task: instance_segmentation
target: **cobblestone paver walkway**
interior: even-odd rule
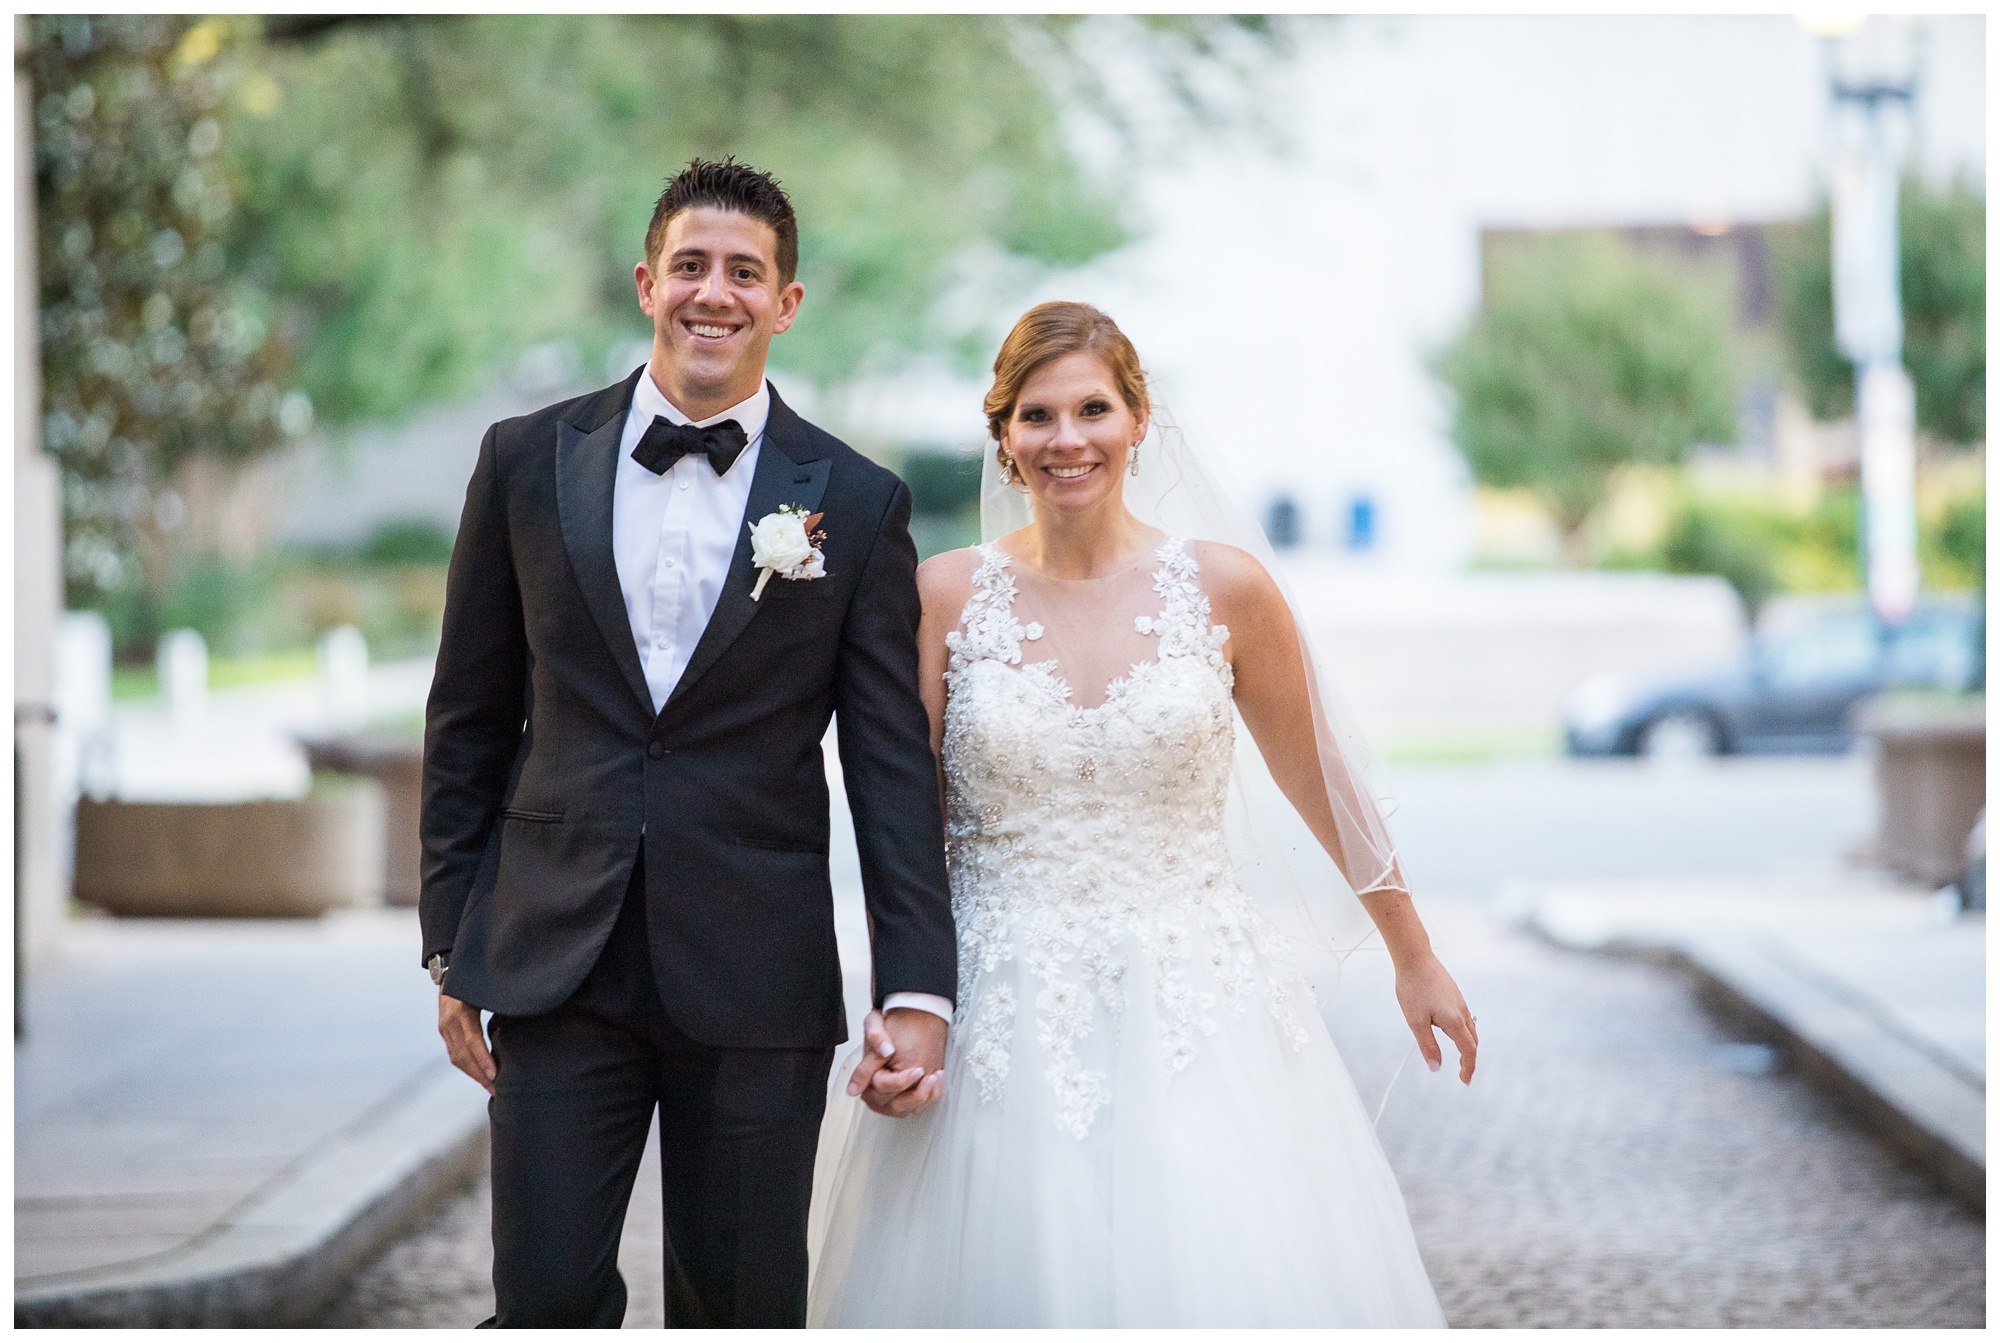
[[[1456,1327],[1977,1327],[1985,1322],[1984,1223],[1893,1158],[1765,1049],[1722,1036],[1675,974],[1644,963],[1560,951],[1497,928],[1473,906],[1443,903],[1427,912],[1442,951],[1480,1017],[1483,1059],[1473,1088],[1410,1063],[1390,1094],[1380,1128],[1447,1315]],[[323,1323],[330,1325],[460,1327],[491,1311],[486,1189],[481,1184],[453,1202],[364,1271]],[[1363,1097],[1377,1101],[1407,1046],[1379,958],[1356,957],[1333,1018]],[[632,1295],[627,1327],[660,1324],[657,1178],[650,1165],[641,1174],[621,1260]]]
[[[1483,1051],[1472,1088],[1412,1065],[1391,1093],[1379,1127],[1448,1317],[1458,1327],[1976,1327],[1985,1323],[1985,1225],[1915,1170],[1900,1163],[1766,1048],[1727,1039],[1695,1002],[1678,974],[1642,962],[1563,951],[1497,929],[1476,909],[1430,914],[1440,948],[1477,1013]],[[1336,1016],[1336,1030],[1365,1098],[1376,1099],[1407,1033],[1387,1001],[1386,973],[1371,964],[1350,978],[1353,1011]]]

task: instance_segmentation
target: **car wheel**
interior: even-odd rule
[[[1658,716],[1645,725],[1638,737],[1638,753],[1648,758],[1665,759],[1682,759],[1720,755],[1724,746],[1719,724],[1712,715],[1698,710],[1676,710]]]

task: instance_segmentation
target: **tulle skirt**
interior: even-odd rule
[[[1094,1110],[1083,1137],[1059,1121],[1067,1107],[1030,1009],[1041,986],[1018,956],[989,972],[1010,979],[1021,1007],[1005,1086],[983,1097],[964,1032],[955,1031],[947,1063],[947,1096],[927,1114],[900,1120],[876,1115],[843,1092],[858,1046],[845,1051],[833,1077],[814,1190],[811,1324],[830,1327],[1441,1326],[1445,1323],[1371,1120],[1318,1014],[1301,1002],[1287,1024],[1260,999],[1208,1012],[1186,1067],[1174,1072],[1164,1060],[1159,1002],[1137,956],[1126,1006],[1116,1022],[1101,1012],[1072,1050],[1084,1067],[1101,1074],[1110,1098]],[[1185,986],[1212,1003],[1209,985]]]

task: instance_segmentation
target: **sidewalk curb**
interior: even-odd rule
[[[15,1327],[200,1327],[295,1326],[309,1323],[367,1259],[432,1207],[482,1172],[488,1146],[484,1095],[442,1059],[421,1069],[371,1110],[303,1155],[195,1239],[173,1250],[121,1265],[15,1281]]]
[[[1804,1075],[1850,1108],[1878,1138],[1931,1174],[1947,1192],[1984,1216],[1986,1174],[1984,1084],[1939,1051],[1893,1027],[1872,1004],[1798,967],[1761,937],[1595,936],[1544,918],[1539,910],[1524,910],[1526,927],[1549,943],[1569,950],[1635,956],[1668,965],[1691,978],[1708,1009],[1746,1034],[1784,1047]]]
[[[1696,940],[1665,948],[1672,958],[1696,977],[1711,1008],[1746,1031],[1783,1044],[1806,1076],[1853,1107],[1880,1138],[1930,1172],[1953,1196],[1983,1215],[1986,1201],[1985,1102],[1983,1086],[1882,1022],[1867,1007],[1833,991],[1763,947],[1750,943]]]

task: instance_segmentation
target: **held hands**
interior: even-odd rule
[[[1419,1049],[1431,1071],[1439,1071],[1442,1061],[1441,1050],[1433,1032],[1434,1027],[1452,1040],[1460,1055],[1459,1078],[1468,1085],[1474,1073],[1478,1044],[1476,1023],[1453,979],[1436,956],[1426,951],[1409,964],[1397,966],[1396,994],[1406,1020],[1415,1035]]]
[[[440,992],[439,997],[439,1033],[445,1041],[450,1061],[493,1095],[497,1071],[486,1042],[478,1008]]]
[[[942,1097],[944,1088],[943,1068],[948,1025],[941,1017],[919,1009],[898,1007],[885,1014],[871,1010],[864,1024],[865,1050],[847,1086],[847,1095],[858,1095],[875,1112],[897,1118],[920,1114]]]

